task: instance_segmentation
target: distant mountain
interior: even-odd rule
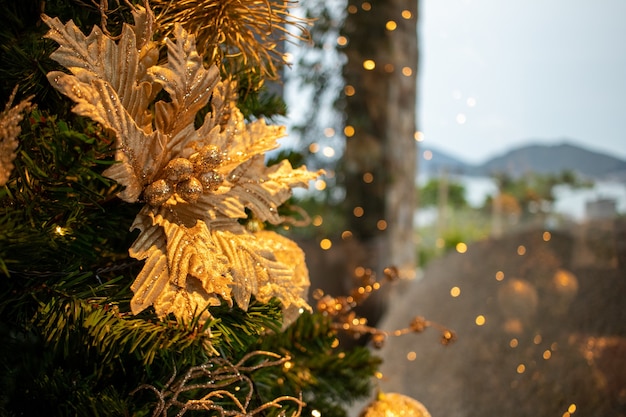
[[[459,159],[432,148],[424,149],[433,153],[431,160],[420,159],[420,174],[435,175],[445,168],[450,173],[475,176],[488,176],[501,172],[514,176],[521,176],[530,172],[542,174],[557,174],[567,170],[573,171],[584,177],[594,179],[615,179],[626,180],[626,161],[609,155],[587,149],[566,142],[555,145],[531,144],[511,150],[502,155],[490,159],[479,165],[468,164]]]
[[[444,172],[462,175],[470,172],[476,169],[476,167],[463,161],[460,159],[436,148],[436,147],[430,146],[419,148],[420,158],[418,162],[418,169],[421,176],[436,176]]]

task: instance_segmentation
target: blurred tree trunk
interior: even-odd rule
[[[396,266],[403,277],[412,278],[415,273],[417,253],[414,238],[413,218],[416,205],[415,179],[417,162],[416,123],[416,100],[418,55],[417,32],[418,1],[400,0],[375,0],[368,2],[350,0],[342,34],[348,41],[344,51],[348,59],[343,71],[346,87],[346,126],[354,128],[354,135],[347,138],[343,169],[346,191],[346,202],[352,239],[364,252],[359,266],[371,269],[379,274],[386,266]]]

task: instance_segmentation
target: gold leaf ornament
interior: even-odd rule
[[[14,167],[13,162],[16,156],[16,150],[18,146],[18,137],[21,132],[20,123],[24,117],[23,113],[29,111],[32,106],[30,101],[32,97],[23,100],[13,107],[13,102],[17,93],[17,85],[13,91],[6,105],[4,111],[0,112],[0,186],[4,186],[7,182]]]
[[[159,44],[152,40],[155,22],[151,11],[136,5],[133,13],[135,25],[125,24],[117,42],[96,26],[87,37],[71,21],[64,25],[58,19],[44,16],[43,20],[51,29],[46,35],[61,45],[51,56],[71,72],[49,72],[48,77],[52,85],[75,102],[74,112],[97,121],[116,135],[116,163],[104,173],[125,186],[119,197],[128,202],[146,202],[131,227],[141,232],[129,250],[131,256],[146,262],[131,287],[134,292],[130,307],[135,314],[152,305],[160,317],[171,313],[186,321],[200,312],[207,318],[206,307],[225,300],[246,309],[252,295],[264,302],[275,296],[282,301],[286,324],[294,319],[302,309],[310,309],[306,301],[309,280],[303,253],[295,243],[275,233],[264,231],[253,233],[239,224],[238,219],[247,217],[246,208],[259,220],[277,224],[284,221],[276,209],[290,197],[294,187],[305,187],[322,172],[308,172],[304,166],[294,170],[287,160],[268,168],[264,162],[264,153],[278,146],[277,140],[284,135],[284,127],[267,125],[264,120],[246,121],[235,104],[232,84],[220,81],[217,67],[206,68],[196,50],[194,38],[179,25],[174,28],[174,40],[166,39],[167,61],[158,66]],[[209,104],[211,110],[200,127],[194,125],[196,114]],[[167,92],[169,100],[154,101],[160,90]]]

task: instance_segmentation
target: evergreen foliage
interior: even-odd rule
[[[75,22],[86,33],[103,18],[96,6],[76,0],[25,0],[18,2],[0,0],[3,16],[0,28],[0,98],[5,102],[16,83],[19,87],[18,99],[33,94],[34,109],[24,118],[14,169],[7,185],[0,189],[0,341],[0,415],[119,416],[151,416],[158,401],[153,392],[137,388],[148,385],[160,390],[175,375],[219,357],[233,365],[257,349],[288,356],[291,366],[268,366],[248,372],[256,392],[250,410],[283,395],[303,396],[308,412],[316,408],[327,416],[345,416],[344,404],[367,394],[378,361],[363,347],[342,351],[336,344],[336,336],[330,325],[330,319],[319,314],[303,314],[297,322],[283,332],[280,302],[274,301],[264,304],[252,300],[248,311],[226,304],[210,308],[212,319],[201,324],[197,319],[183,322],[170,317],[159,319],[150,309],[135,316],[130,313],[131,283],[143,265],[128,256],[128,249],[136,235],[128,229],[140,207],[115,198],[120,186],[101,174],[113,162],[112,138],[95,123],[71,113],[71,103],[53,90],[44,75],[57,66],[48,56],[57,46],[42,37],[46,30],[38,17],[40,12]],[[260,88],[263,82],[239,83],[246,92],[240,105],[247,118],[266,117],[284,113],[282,100]],[[115,34],[116,24],[128,17],[128,6],[122,1],[108,16],[108,29]],[[277,415],[281,410],[269,406],[261,415]],[[283,411],[297,411],[297,405],[285,403]],[[244,390],[232,392],[239,399],[246,394]]]

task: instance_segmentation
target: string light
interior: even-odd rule
[[[452,287],[450,291],[450,295],[455,298],[459,296],[461,292],[460,288],[457,286],[453,287]]]
[[[381,231],[382,231],[386,230],[387,226],[387,222],[386,221],[381,219],[377,223],[377,229]]]
[[[344,88],[344,92],[346,96],[350,97],[354,95],[355,93],[355,88],[351,85],[346,85]]]
[[[389,63],[387,63],[383,66],[383,70],[387,73],[391,73],[393,72],[395,68],[393,64]]]
[[[456,244],[455,248],[457,252],[462,254],[467,252],[467,244],[464,243],[464,242],[460,242]]]
[[[377,281],[375,274],[371,269],[359,266],[354,269],[355,278],[359,279],[359,286],[354,288],[349,296],[333,297],[325,293],[320,289],[313,290],[313,296],[317,301],[316,307],[317,311],[332,318],[332,327],[336,330],[341,330],[356,336],[368,334],[374,347],[379,348],[383,346],[387,336],[400,336],[410,333],[420,333],[431,327],[439,328],[441,334],[441,344],[448,345],[456,339],[456,335],[450,330],[419,316],[413,318],[407,327],[388,332],[369,326],[366,318],[357,316],[353,309],[369,298],[370,295],[382,288],[383,284],[397,280],[399,276],[398,269],[394,267],[388,267],[383,270],[385,280],[381,282]],[[410,352],[406,355],[408,360],[415,360],[418,355],[414,352]]]
[[[353,209],[353,213],[355,217],[362,217],[364,214],[364,210],[362,207],[358,206]]]
[[[502,281],[504,278],[504,272],[500,271],[497,271],[495,275],[496,280],[498,281]]]
[[[542,239],[546,242],[550,241],[551,237],[551,233],[549,231],[545,231],[544,233],[543,231]]]
[[[484,316],[482,315],[478,315],[475,319],[475,324],[478,326],[482,326],[485,324],[486,320]]]
[[[362,178],[365,183],[369,184],[373,182],[374,178],[373,174],[369,172],[365,172],[367,173],[364,173]]]
[[[348,39],[344,36],[339,36],[337,39],[337,43],[339,46],[343,46],[347,45],[348,41]]]
[[[376,65],[374,60],[368,59],[364,61],[363,62],[363,68],[366,70],[374,70]]]
[[[309,151],[312,153],[316,153],[318,152],[320,148],[318,143],[311,143],[309,146]]]
[[[332,246],[332,242],[330,239],[326,238],[325,238],[320,241],[320,248],[324,250],[329,250]]]
[[[354,136],[355,132],[355,128],[353,126],[349,125],[348,125],[344,127],[344,135],[349,138],[350,137]]]
[[[391,20],[389,21],[387,21],[385,26],[388,31],[393,31],[397,28],[397,24],[395,21]]]
[[[325,146],[323,150],[323,155],[329,158],[335,156],[335,149],[329,146]]]
[[[361,8],[365,11],[370,11],[372,7],[370,3],[368,2],[364,2],[361,4]]]
[[[351,5],[347,7],[349,8],[347,9],[350,14],[354,14],[358,12],[358,10],[356,6],[355,5]]]
[[[525,255],[526,253],[526,247],[523,245],[519,245],[517,249],[517,254],[521,256]]]
[[[325,181],[321,179],[319,179],[315,181],[314,185],[316,190],[321,191],[325,190],[327,185]]]
[[[412,69],[409,67],[406,66],[402,68],[402,74],[407,77],[412,75]]]
[[[335,135],[335,129],[331,127],[328,127],[324,129],[324,135],[329,138]]]
[[[424,139],[424,133],[420,131],[416,131],[414,134],[414,139],[418,142],[422,142]]]
[[[401,16],[405,19],[411,19],[412,15],[411,11],[405,9],[401,12]]]

